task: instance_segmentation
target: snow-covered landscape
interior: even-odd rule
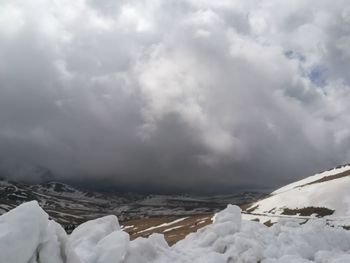
[[[349,197],[347,189],[350,178],[350,165],[330,170],[291,184],[272,192],[270,196],[251,204],[242,212],[238,206],[232,205],[214,215],[210,224],[187,236],[172,246],[168,245],[162,234],[154,233],[147,238],[141,237],[131,240],[129,234],[122,229],[116,216],[110,215],[86,222],[77,227],[71,234],[67,234],[61,225],[52,220],[36,201],[27,202],[13,209],[0,217],[0,239],[1,263],[108,263],[123,262],[127,263],[154,262],[162,263],[169,262],[227,263],[231,262],[248,263],[301,263],[305,262],[332,263],[350,263],[350,231],[346,230],[349,223],[349,207],[346,202]],[[302,215],[301,212],[290,215],[282,214],[286,209],[295,210],[309,207],[324,208],[335,212],[329,215],[317,215],[317,208],[312,215]],[[163,227],[183,222],[187,218],[181,218],[169,223],[163,224],[152,228]],[[269,226],[265,225],[267,218],[270,222]]]
[[[79,0],[0,0],[0,263],[311,263],[350,263],[350,0]]]

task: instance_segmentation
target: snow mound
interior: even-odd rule
[[[230,205],[224,210],[217,214],[213,224],[201,229],[196,233],[190,234],[183,240],[170,247],[161,234],[154,234],[147,238],[140,238],[130,241],[128,234],[120,230],[117,218],[113,216],[109,216],[87,222],[81,225],[68,236],[58,224],[48,219],[48,215],[33,201],[20,206],[0,217],[0,263],[115,263],[119,262],[132,263],[144,262],[149,263],[225,263],[233,262],[244,263],[271,263],[314,262],[323,263],[350,262],[350,232],[339,227],[330,227],[325,220],[321,219],[310,221],[302,225],[290,220],[284,220],[270,227],[256,222],[241,220],[240,208]]]

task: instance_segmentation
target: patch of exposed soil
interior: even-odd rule
[[[245,210],[247,213],[251,213],[259,207],[259,205],[255,205],[257,206],[254,206],[250,208]]]
[[[147,218],[134,219],[122,222],[121,221],[121,225],[123,230],[129,233],[131,240],[132,240],[138,237],[147,237],[154,233],[159,233],[164,234],[165,238],[169,245],[172,245],[178,241],[186,237],[189,233],[194,232],[203,227],[207,225],[212,223],[213,214],[211,213],[209,214],[193,215],[184,217],[168,216],[153,217]]]
[[[328,215],[332,215],[334,212],[335,211],[324,207],[305,207],[303,208],[297,209],[293,209],[285,208],[282,213],[284,215],[291,215],[310,216],[316,213],[317,217],[323,217]]]

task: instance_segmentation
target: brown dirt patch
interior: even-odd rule
[[[154,233],[159,233],[164,234],[165,238],[169,245],[171,245],[182,239],[192,232],[195,232],[199,229],[207,225],[212,223],[213,214],[211,213],[209,214],[204,214],[178,217],[174,216],[165,216],[145,218],[135,219],[130,220],[121,222],[122,229],[128,233],[129,233],[131,240],[132,240],[138,237],[147,237]],[[180,220],[178,222],[172,223],[176,220]]]
[[[297,209],[293,209],[285,208],[282,213],[284,215],[295,215],[306,216],[310,216],[313,214],[317,214],[317,217],[323,217],[328,215],[332,215],[334,212],[335,211],[324,207],[305,207],[303,208]]]

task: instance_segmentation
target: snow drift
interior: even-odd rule
[[[49,219],[47,214],[40,207],[35,200],[21,205],[0,217],[0,263],[111,263],[124,262],[128,263],[151,262],[196,262],[200,263],[241,262],[260,262],[264,263],[289,262],[317,262],[321,263],[330,262],[350,262],[350,232],[339,227],[329,227],[323,219],[312,220],[303,225],[290,221],[282,221],[271,227],[255,222],[241,220],[241,212],[239,207],[230,205],[215,216],[214,223],[190,235],[170,248],[161,234],[154,234],[147,238],[139,238],[130,242],[128,234],[121,231],[116,216],[109,216],[84,223],[74,230],[71,235],[67,235],[60,225]]]

